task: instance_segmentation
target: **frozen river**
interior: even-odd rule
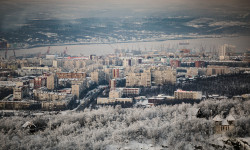
[[[211,38],[201,38],[197,39],[181,40],[169,40],[165,41],[145,42],[126,43],[104,44],[95,44],[75,45],[50,46],[50,51],[53,55],[53,53],[58,53],[58,54],[64,51],[66,46],[68,50],[67,53],[71,55],[77,55],[82,54],[86,56],[91,54],[102,55],[107,54],[114,53],[114,49],[119,48],[117,49],[142,50],[153,50],[170,49],[175,50],[185,48],[191,49],[193,51],[197,51],[201,49],[202,48],[208,51],[213,50],[218,50],[222,44],[228,44],[235,45],[237,51],[241,52],[245,51],[250,48],[250,37],[248,36],[240,36],[238,37],[233,37]],[[37,48],[33,48],[16,50],[16,56],[20,56],[24,54],[29,54],[41,52],[42,53],[46,53],[48,47],[35,47]],[[8,52],[8,57],[13,56],[13,51],[11,50],[9,51]],[[179,45],[180,42],[187,42],[190,44],[188,45]],[[0,51],[1,56],[4,56],[4,51]]]

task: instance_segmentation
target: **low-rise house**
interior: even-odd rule
[[[201,113],[200,108],[189,108],[188,111],[188,118],[189,120],[197,118],[197,115],[198,117]]]
[[[29,121],[26,122],[26,123],[22,125],[22,128],[26,129],[30,129],[29,130],[31,133],[36,131],[36,127],[37,129],[36,125]]]
[[[121,103],[132,103],[133,101],[133,99],[131,98],[97,98],[97,104],[107,104],[118,103],[116,102]]]
[[[220,134],[233,130],[235,126],[235,119],[232,115],[228,115],[225,119],[221,119],[223,118],[219,115],[216,115],[213,119],[213,120],[215,124],[215,133]]]

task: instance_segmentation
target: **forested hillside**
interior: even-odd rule
[[[91,110],[85,109],[84,112],[69,112],[56,115],[45,115],[33,117],[20,117],[20,116],[0,118],[0,144],[1,149],[15,149],[19,146],[19,149],[115,149],[119,148],[142,149],[158,149],[162,148],[167,149],[204,149],[208,150],[213,149],[232,149],[235,147],[227,140],[240,138],[247,139],[250,135],[250,101],[232,100],[223,100],[219,101],[207,100],[197,104],[183,104],[171,106],[160,106],[149,108],[130,108],[122,109],[118,106],[114,107],[103,107],[96,110]],[[214,133],[214,124],[211,118],[218,114],[227,115],[230,113],[236,118],[236,126],[235,130],[225,135],[218,135]],[[32,133],[28,130],[21,127],[26,121],[30,121],[34,123],[38,129]],[[200,108],[202,114],[198,119],[190,114],[190,109]]]

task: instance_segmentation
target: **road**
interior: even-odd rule
[[[76,111],[83,111],[85,108],[90,106],[90,104],[94,103],[96,99],[104,90],[107,86],[98,86],[98,87],[88,92],[84,98],[80,100],[80,104],[73,110]]]

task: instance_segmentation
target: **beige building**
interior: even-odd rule
[[[222,119],[222,117],[218,115],[216,115],[213,119],[213,120],[215,124],[215,132],[218,134],[224,133],[232,130],[235,128],[235,119],[232,115],[228,115],[225,119]]]
[[[70,70],[71,69],[72,69],[76,66],[73,64],[75,64],[73,60],[66,60],[64,63],[63,67]]]
[[[71,94],[61,93],[56,92],[52,92],[44,91],[39,89],[37,90],[33,90],[34,96],[36,100],[45,101],[49,101],[64,100],[68,98],[66,97],[72,97]]]
[[[44,71],[44,72],[49,71],[49,67],[47,66],[43,67],[22,67],[22,70],[29,70],[30,71],[31,70]]]
[[[34,105],[34,103],[36,106],[37,102],[36,104],[33,102],[35,101],[28,101],[30,102],[24,101],[0,101],[0,109],[8,109],[15,110],[26,109],[30,108],[30,106]]]
[[[57,88],[58,80],[58,79],[56,74],[49,74],[51,75],[47,76],[47,87],[49,90],[53,90]]]
[[[53,61],[50,59],[40,59],[40,65],[51,66],[53,65]]]
[[[133,102],[132,98],[97,98],[97,104],[111,104],[117,102],[127,103],[126,102],[128,103],[132,103]]]
[[[140,88],[121,88],[123,93],[123,95],[127,96],[132,95],[132,96],[135,95],[139,95],[141,91]]]
[[[196,91],[183,91],[179,89],[178,90],[174,92],[174,95],[175,99],[181,99],[179,100],[186,99],[201,99],[202,97],[202,92]]]
[[[116,90],[111,90],[109,93],[109,98],[121,98],[123,94],[123,93],[122,89],[114,89]]]
[[[20,82],[16,82],[16,85],[13,89],[13,100],[21,100],[26,96],[28,95],[29,91],[29,82],[27,81],[18,81]]]
[[[157,85],[163,85],[167,83],[175,84],[176,82],[176,70],[172,70],[171,68],[167,68],[166,70],[155,70],[151,71],[152,73],[152,84]]]
[[[103,71],[104,69],[105,76],[105,80],[109,81],[110,80],[113,78],[113,68],[104,68]]]
[[[78,69],[83,67],[84,65],[85,67],[85,63],[83,61],[79,60],[78,60],[76,61],[75,62],[75,68],[79,68]]]
[[[15,87],[13,90],[13,100],[22,100],[23,98],[24,90],[23,92],[23,87]]]
[[[105,76],[104,72],[100,71],[93,71],[95,72],[91,72],[91,80],[97,83],[100,83],[100,81],[105,80]]]
[[[63,101],[45,101],[41,102],[41,108],[44,110],[63,110],[67,109],[67,107],[70,102],[71,101],[65,100],[61,100]]]
[[[126,86],[128,87],[139,86],[150,87],[151,85],[151,73],[149,72],[146,72],[142,73],[128,73],[126,77]]]
[[[209,65],[207,68],[207,76],[216,75],[229,74],[230,72],[230,68],[227,66],[215,66]]]
[[[150,71],[146,71],[142,73],[141,74],[140,85],[146,87],[150,87],[151,85],[151,75]]]
[[[222,45],[220,50],[219,51],[219,56],[220,60],[229,60],[230,56],[233,56],[236,51],[236,47],[232,45],[227,44],[223,44],[225,45]]]
[[[62,67],[63,65],[63,61],[61,60],[53,60],[53,67],[54,67],[58,68],[56,67]]]
[[[132,66],[132,60],[128,58],[125,58],[123,61],[123,65],[124,67],[128,67]]]
[[[117,83],[116,79],[112,79],[112,81],[111,79],[109,83],[110,89],[111,90],[115,90],[116,88],[116,83]]]
[[[86,78],[86,73],[84,72],[57,72],[56,74],[59,79],[82,79]]]
[[[72,85],[72,93],[74,96],[75,94],[78,100],[80,96],[80,94],[83,90],[83,88],[81,84],[76,84]]]
[[[0,81],[0,87],[15,87],[16,86],[16,82],[12,81]]]
[[[65,68],[70,70],[75,69],[82,69],[82,68],[87,66],[93,63],[93,62],[92,60],[84,59],[79,59],[81,58],[77,59],[77,58],[75,59],[68,59],[64,61],[63,66]]]
[[[189,67],[191,68],[187,68],[187,74],[186,75],[187,77],[191,77],[198,76],[199,70],[199,68],[195,67]]]
[[[163,85],[168,83],[175,84],[176,82],[176,70],[173,69],[169,67],[153,67],[152,69],[146,70],[142,73],[128,73],[126,77],[126,86],[141,86],[148,87],[152,85]]]
[[[73,82],[72,83],[72,88],[71,86],[72,90],[72,95],[76,95],[78,100],[81,96],[81,94],[86,88],[87,87],[89,86],[87,80],[77,80]]]

